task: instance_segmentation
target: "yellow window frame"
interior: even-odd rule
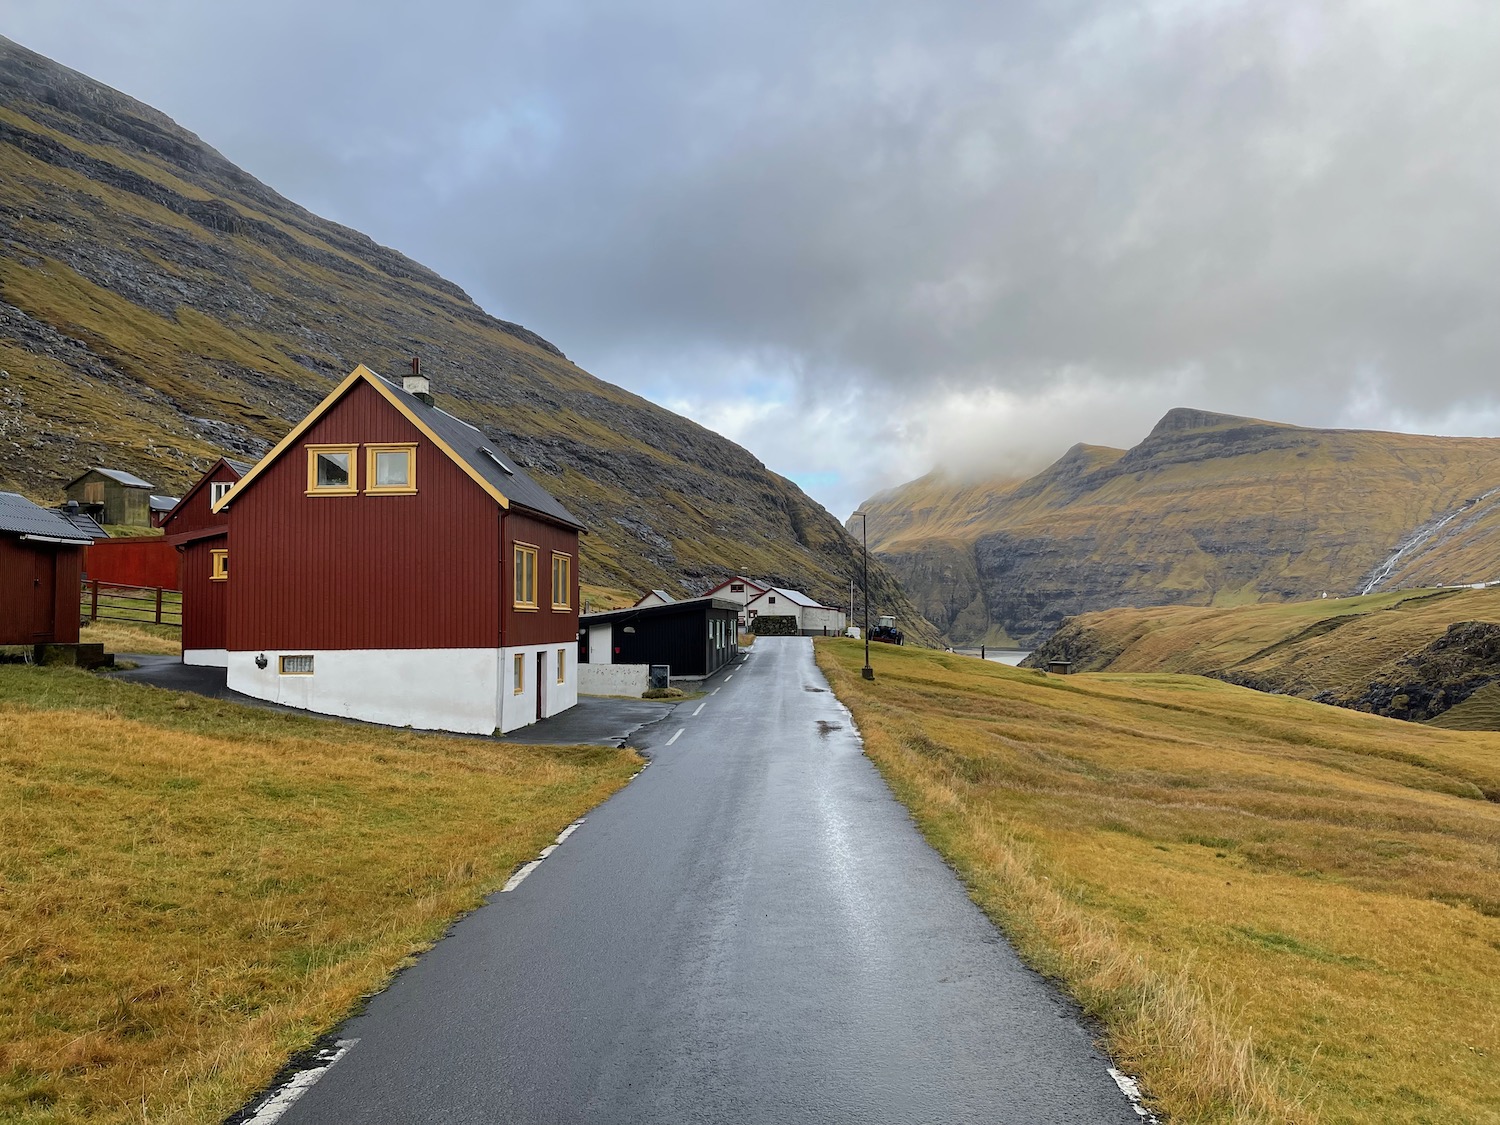
[[[310,444],[306,445],[308,474],[306,494],[310,496],[350,496],[358,494],[358,444]],[[342,453],[348,455],[349,473],[349,483],[345,486],[319,486],[317,480],[317,464],[318,454]]]
[[[513,607],[519,610],[534,611],[538,609],[537,592],[537,565],[539,549],[536,545],[518,542],[513,544]]]
[[[416,478],[416,459],[417,443],[375,443],[364,446],[367,452],[365,493],[375,495],[412,495],[417,493]],[[392,486],[382,486],[377,484],[377,458],[380,453],[407,452],[408,479],[406,485]]]
[[[210,549],[211,564],[210,581],[222,582],[227,581],[229,576],[228,567],[228,549]]]
[[[518,653],[513,656],[513,694],[522,695],[525,691],[525,667],[526,661],[525,654]]]
[[[552,552],[552,575],[551,606],[552,610],[569,611],[572,607],[571,595],[572,591],[571,571],[572,556],[561,552]]]
[[[557,665],[556,684],[565,684],[566,680],[566,665],[567,649],[557,649]]]

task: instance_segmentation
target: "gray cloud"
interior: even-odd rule
[[[719,426],[841,512],[867,493],[943,461],[966,468],[1031,469],[1078,439],[1128,445],[1167,407],[1184,403],[1300,422],[1488,432],[1500,411],[1492,379],[1500,346],[1500,167],[1491,154],[1500,126],[1500,9],[1484,3],[1078,0],[1067,3],[638,3],[256,4],[23,1],[6,34],[163,108],[284,193],[410,253],[464,284],[491,311],[546,333],[588,368]]]

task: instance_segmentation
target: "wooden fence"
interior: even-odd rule
[[[181,592],[159,587],[130,586],[105,582],[95,579],[85,579],[83,585],[83,616],[90,621],[104,620],[181,626]]]

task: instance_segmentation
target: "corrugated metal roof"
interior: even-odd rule
[[[810,598],[799,591],[773,587],[765,593],[779,595],[796,604],[803,607],[831,608],[833,607],[822,607],[820,603]],[[757,598],[751,601],[761,600]]]
[[[430,406],[405,391],[400,384],[378,376],[426,426],[483,478],[514,504],[581,530],[585,526],[547,491],[535,482],[477,428],[434,406]]]
[[[22,535],[29,535],[78,542],[86,545],[92,541],[92,537],[63,518],[60,513],[40,506],[15,493],[0,492],[0,532]]]
[[[173,508],[180,502],[180,498],[176,497],[161,496],[153,494],[149,497],[149,506],[152,511],[169,511]]]
[[[696,608],[708,608],[737,613],[742,609],[739,604],[730,600],[705,596],[673,602],[666,605],[628,608],[580,615],[580,626],[610,623],[620,620],[643,616],[647,617],[668,615],[686,610],[690,611]]]
[[[65,510],[55,509],[62,518],[87,535],[92,539],[107,539],[111,537],[93,517],[81,511],[70,514]]]
[[[97,466],[94,466],[69,483],[69,487],[91,472],[96,472],[112,479],[124,486],[128,487],[149,489],[155,486],[135,475],[125,471]]]

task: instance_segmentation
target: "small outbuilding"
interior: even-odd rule
[[[737,616],[740,608],[735,602],[709,596],[648,607],[639,607],[580,616],[580,662],[592,665],[667,665],[673,678],[706,678],[730,663],[738,651]]]
[[[127,471],[95,466],[63,487],[68,500],[77,501],[84,512],[103,524],[146,528],[152,526],[152,484]]]
[[[802,636],[830,635],[839,636],[843,634],[848,623],[843,609],[825,606],[799,591],[773,587],[765,590],[746,603],[745,612],[751,621],[760,616],[789,616],[795,618],[796,630]]]
[[[661,589],[653,589],[639,599],[632,608],[643,608],[663,605],[674,604],[677,600]]]
[[[79,640],[82,558],[92,538],[55,511],[42,507],[15,493],[0,492],[0,645],[39,646],[53,644],[77,645]]]

